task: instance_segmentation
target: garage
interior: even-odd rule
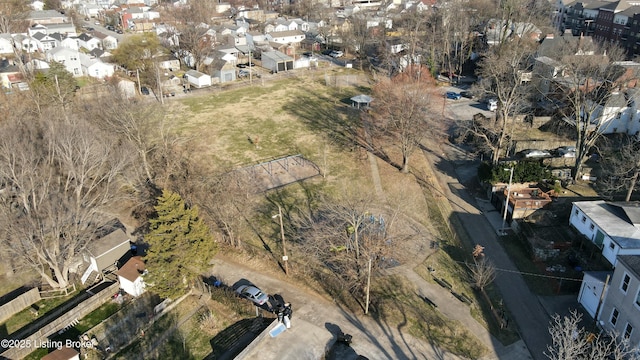
[[[605,283],[607,280],[607,276],[613,274],[610,272],[601,271],[603,272],[585,272],[578,297],[578,301],[585,309],[590,316],[595,319],[596,313],[598,310],[598,306],[604,287]]]
[[[294,68],[294,59],[287,55],[279,51],[270,51],[262,53],[261,58],[262,62],[262,66],[267,69],[274,73],[291,70]]]

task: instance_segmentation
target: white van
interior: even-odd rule
[[[495,99],[489,99],[487,103],[487,109],[490,111],[496,111],[497,109],[497,100]]]

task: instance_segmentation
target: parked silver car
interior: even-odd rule
[[[551,157],[551,155],[549,151],[543,150],[531,149],[527,149],[519,152],[517,155],[523,158],[540,158]]]
[[[245,298],[251,301],[258,306],[262,305],[268,301],[268,295],[264,293],[258,288],[254,286],[250,285],[242,285],[236,289],[236,292],[240,297]]]
[[[556,149],[555,152],[558,157],[571,158],[575,158],[576,156],[576,150],[575,146],[564,146]]]

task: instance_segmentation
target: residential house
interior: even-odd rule
[[[41,360],[80,360],[80,354],[78,351],[71,347],[64,346],[64,347],[56,349],[52,351],[46,355],[41,358]]]
[[[289,31],[283,31],[267,33],[266,37],[268,41],[280,44],[289,45],[296,47],[299,47],[301,41],[303,41],[305,37],[304,33],[298,30],[293,30]]]
[[[92,36],[91,35],[86,33],[81,33],[77,38],[77,39],[79,46],[89,51],[90,51],[96,48],[101,48],[102,44],[100,40],[100,39],[97,38]]]
[[[179,70],[180,68],[180,61],[177,59],[169,56],[162,58],[158,59],[158,67],[161,69],[170,71]]]
[[[571,215],[569,221],[570,225],[587,239],[601,249],[603,257],[613,266],[617,266],[617,258],[622,255],[640,255],[640,203],[634,202],[608,202],[601,200],[595,201],[581,201],[573,203]]]
[[[144,293],[146,286],[143,277],[146,273],[145,263],[140,256],[135,256],[130,259],[119,269],[116,272],[121,289],[132,296],[137,297]]]
[[[81,4],[77,4],[76,9],[82,16],[90,18],[95,18],[99,16],[100,12],[104,10],[102,7],[96,4],[84,3],[79,3]]]
[[[213,75],[212,77],[217,80],[218,83],[222,83],[229,82],[236,80],[236,70],[234,64],[221,59],[212,61],[212,62],[209,66]]]
[[[108,64],[103,62],[98,58],[87,55],[80,53],[80,60],[83,74],[97,79],[104,79],[113,76],[115,69],[113,64]]]
[[[37,47],[40,52],[45,52],[52,49],[57,45],[56,40],[56,39],[44,33],[38,32],[33,35],[32,38],[36,40],[37,44]]]
[[[4,89],[8,89],[19,88],[20,84],[24,83],[24,77],[17,66],[13,64],[10,64],[8,60],[5,59],[0,62],[0,83]]]
[[[294,69],[293,58],[279,51],[270,51],[268,52],[264,52],[261,54],[262,66],[267,69],[274,73],[282,71],[286,71]]]
[[[547,98],[553,91],[552,80],[563,76],[563,71],[564,65],[557,61],[546,56],[535,57],[533,69],[533,76],[534,86],[537,90],[536,96],[540,99],[538,100]]]
[[[39,70],[45,70],[50,68],[49,64],[45,61],[38,59],[33,58],[25,64],[26,68],[31,72],[33,72]]]
[[[100,41],[100,45],[98,47],[104,50],[113,50],[117,48],[118,46],[118,39],[113,36],[99,32],[95,31],[97,32],[93,32],[93,37],[99,40]]]
[[[40,11],[44,10],[44,2],[39,0],[35,0],[30,3],[31,8],[35,11]]]
[[[34,24],[27,29],[27,35],[32,36],[37,33],[43,33],[49,35],[55,33],[67,34],[71,34],[76,35],[76,30],[75,26],[71,23],[61,23],[59,24]]]
[[[63,47],[56,47],[46,53],[47,61],[55,61],[60,63],[64,65],[67,71],[71,73],[74,77],[78,77],[82,76],[82,66],[80,62],[79,56],[79,52],[76,50],[70,49]]]
[[[503,41],[506,41],[514,37],[525,38],[537,41],[541,39],[542,32],[532,23],[512,22],[505,22],[499,19],[492,19],[488,21],[484,31],[484,38],[487,44],[491,46],[496,45]]]
[[[190,70],[185,73],[184,77],[190,85],[196,88],[208,87],[212,85],[211,77],[209,75],[199,72],[195,70]]]
[[[33,53],[37,51],[38,44],[36,40],[26,34],[17,34],[13,36],[14,47],[21,50],[22,52],[29,53]]]
[[[49,35],[51,37],[55,39],[56,41],[56,47],[59,46],[75,50],[79,50],[79,47],[77,37],[58,33],[54,33]]]
[[[628,340],[629,345],[633,348],[640,349],[640,256],[634,255],[618,255],[617,264],[607,290],[600,310],[596,318],[604,330],[614,333],[623,338]]]
[[[111,268],[116,269],[119,261],[128,254],[131,248],[130,239],[122,229],[118,228],[106,235],[90,242],[82,256],[83,256],[84,263],[88,264],[87,268],[81,278],[83,284],[87,281],[92,273],[101,276],[103,272]]]
[[[511,219],[522,219],[528,217],[536,211],[543,208],[552,202],[550,195],[537,188],[532,188],[525,184],[512,184],[510,188],[506,186],[492,196],[492,203],[498,206],[504,215],[504,204],[508,205],[507,214],[506,218],[510,224]],[[506,197],[509,192],[509,200],[505,201]]]
[[[57,24],[70,22],[69,18],[65,15],[56,10],[41,10],[39,11],[35,10],[29,12],[26,18],[30,25],[36,24]]]
[[[12,34],[0,33],[0,55],[13,54],[14,50],[13,45],[13,39],[11,35]]]

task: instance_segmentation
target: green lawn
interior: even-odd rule
[[[68,295],[69,296],[47,299],[43,299],[33,304],[39,308],[38,316],[35,316],[28,307],[17,313],[2,324],[0,324],[0,330],[6,331],[6,333],[0,335],[5,336],[11,334],[27,325],[36,319],[43,316],[65,302],[77,295],[79,291],[75,292]]]

